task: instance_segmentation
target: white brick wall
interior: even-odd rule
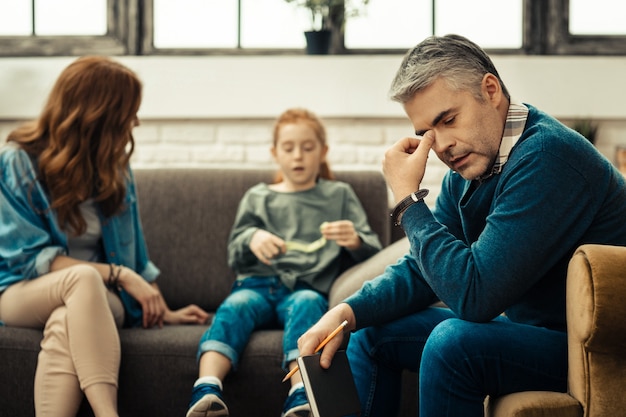
[[[172,166],[189,167],[210,166],[227,168],[250,167],[267,167],[274,170],[275,166],[270,154],[273,119],[239,120],[219,119],[217,120],[199,120],[161,121],[157,120],[143,121],[135,130],[136,148],[132,163],[135,168]],[[351,118],[349,119],[324,119],[328,134],[329,148],[328,160],[332,170],[357,169],[380,170],[384,151],[394,142],[403,136],[411,134],[411,127],[407,119],[368,119],[362,120]],[[434,155],[429,160],[430,166],[423,186],[432,190],[427,200],[431,205],[438,193],[440,180],[447,169]]]
[[[203,167],[238,168],[243,166],[257,168],[261,167],[276,168],[269,152],[271,141],[273,119],[187,119],[175,120],[166,119],[162,120],[143,120],[134,132],[136,147],[132,162],[134,168],[157,167]],[[333,170],[348,169],[381,170],[381,162],[385,150],[398,139],[413,132],[408,119],[398,118],[323,118],[327,129],[329,145],[329,163]],[[615,147],[626,144],[626,121],[609,121],[600,123],[596,145],[611,161],[615,161]],[[440,189],[440,182],[447,169],[434,154],[429,159],[425,180],[422,186],[431,190],[426,202],[432,205]],[[17,121],[0,121],[0,137],[3,141],[11,129],[18,125]]]

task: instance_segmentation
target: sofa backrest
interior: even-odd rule
[[[157,281],[170,307],[174,309],[193,303],[213,312],[231,291],[234,274],[227,264],[227,241],[239,202],[246,190],[260,182],[271,182],[275,172],[268,169],[162,168],[160,169],[135,169],[140,212],[150,258],[161,270],[161,275]],[[383,246],[389,245],[390,228],[387,187],[381,173],[376,171],[335,171],[337,179],[350,183],[364,206],[371,227],[378,235]]]

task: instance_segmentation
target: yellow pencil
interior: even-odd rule
[[[314,352],[315,353],[319,352],[326,344],[340,332],[343,330],[348,323],[345,319],[340,325],[321,342],[317,347]],[[281,382],[284,382],[291,378],[299,369],[297,364],[284,378]]]

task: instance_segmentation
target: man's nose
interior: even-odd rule
[[[439,133],[434,135],[435,138],[433,144],[432,149],[437,153],[442,153],[454,145],[454,140],[451,136]]]

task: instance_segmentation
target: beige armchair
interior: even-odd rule
[[[567,287],[567,307],[569,366],[568,393],[540,392],[525,392],[512,394],[487,401],[487,417],[615,417],[626,416],[626,247],[588,244],[577,249],[569,264]]]

